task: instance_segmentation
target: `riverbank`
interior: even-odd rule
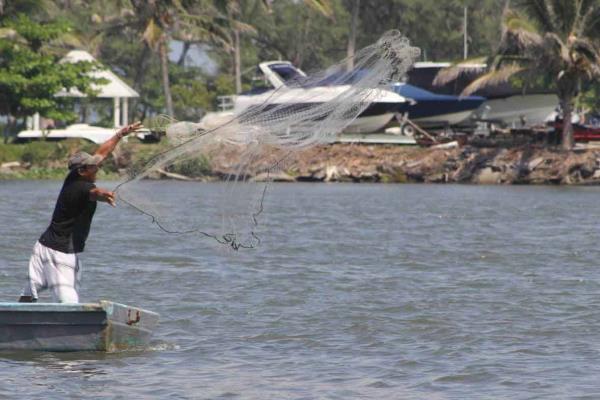
[[[283,166],[269,177],[275,180],[284,181],[365,182],[402,183],[460,183],[483,184],[600,184],[600,150],[587,150],[565,151],[554,148],[527,146],[512,148],[481,148],[470,146],[442,149],[378,145],[360,145],[335,144],[324,146],[318,146],[295,153],[286,158]],[[235,171],[235,166],[228,165],[228,160],[236,159],[236,149],[222,147],[210,156],[212,170],[219,176]],[[257,180],[268,178],[263,171],[269,166],[264,163],[257,163],[249,168],[249,175]]]
[[[249,179],[259,181],[269,179],[279,181],[417,183],[527,184],[600,184],[600,149],[565,151],[560,149],[529,145],[511,148],[483,148],[468,146],[442,149],[381,145],[333,144],[313,147],[284,156],[284,152],[269,150],[270,158],[261,157],[245,169]],[[66,171],[65,165],[68,155],[80,149],[92,152],[96,146],[78,141],[55,142],[3,145],[0,149],[0,179],[62,179]],[[206,157],[171,166],[150,176],[154,178],[175,178],[199,180],[218,180],[237,171],[239,167],[233,160],[241,160],[241,151],[239,147],[222,145],[212,150]],[[117,179],[129,168],[142,166],[153,155],[167,147],[163,144],[145,144],[130,142],[120,147],[115,157],[107,161],[99,179]],[[273,159],[285,158],[275,172],[271,168]]]

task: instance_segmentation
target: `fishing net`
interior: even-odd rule
[[[170,144],[167,149],[149,159],[141,167],[132,169],[126,179],[116,189],[119,199],[147,215],[165,232],[206,236],[234,249],[255,247],[260,241],[258,230],[260,216],[263,211],[267,185],[278,172],[286,169],[286,162],[295,151],[317,145],[332,142],[339,133],[350,127],[364,113],[370,115],[377,112],[377,108],[399,101],[397,96],[388,90],[390,83],[398,81],[408,70],[420,54],[419,48],[411,47],[408,39],[396,31],[390,31],[381,37],[376,43],[357,52],[353,59],[354,68],[348,70],[348,60],[344,60],[324,70],[308,75],[281,76],[281,85],[256,96],[240,96],[233,111],[200,123],[167,121],[166,134]],[[169,171],[185,172],[186,168],[193,170],[206,170],[206,175],[222,183],[170,183],[167,188],[162,181],[144,179],[160,173],[169,175]]]

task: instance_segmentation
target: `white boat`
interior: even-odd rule
[[[510,127],[519,127],[541,125],[552,118],[559,102],[558,97],[554,94],[546,93],[548,94],[518,94],[502,98],[502,97],[488,99],[475,113],[477,119],[484,121],[494,122],[499,121],[503,124]]]
[[[301,109],[333,100],[349,89],[350,85],[328,85],[305,87],[289,87],[288,82],[307,76],[305,73],[286,61],[261,62],[258,66],[259,77],[254,80],[263,84],[254,87],[249,92],[238,95],[221,98],[222,110],[218,112],[209,113],[199,122],[204,129],[212,129],[229,120],[235,115],[239,115],[252,107],[268,105],[264,109],[285,105],[293,109]],[[373,89],[371,93],[366,93],[366,101],[371,97],[370,103],[362,113],[348,126],[344,129],[344,133],[367,133],[381,131],[391,120],[396,114],[399,104],[406,103],[407,99],[391,90]],[[283,87],[290,88],[277,96],[273,97],[274,91]]]
[[[29,129],[18,132],[17,141],[42,140],[54,140],[77,139],[84,139],[100,145],[112,137],[116,133],[117,129],[94,126],[87,124],[72,124],[63,129]],[[148,141],[153,140],[154,136],[150,130],[144,128],[136,132],[136,137],[143,141]]]
[[[521,89],[513,87],[510,82],[486,87],[474,93],[487,99],[473,114],[473,121],[493,122],[512,127],[532,126],[542,124],[552,115],[560,102],[554,93],[548,91],[530,90],[524,93]],[[407,74],[407,82],[414,85],[433,92],[442,94],[459,95],[466,86],[484,72],[487,67],[486,64],[465,63],[458,66],[466,70],[457,79],[441,86],[432,83],[440,70],[453,66],[447,62],[417,62]]]
[[[74,138],[79,138],[88,140],[94,143],[101,144],[107,140],[115,134],[116,130],[84,124],[74,124],[62,129],[47,129],[49,130],[33,129],[20,131],[17,136],[19,140],[31,140],[35,139],[60,140]]]

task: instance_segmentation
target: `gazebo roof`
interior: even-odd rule
[[[124,98],[139,97],[138,93],[115,74],[108,69],[101,69],[90,73],[90,76],[97,78],[103,78],[107,80],[108,84],[98,85],[92,85],[93,89],[98,91],[97,97],[102,98]],[[60,62],[78,63],[77,62],[85,61],[96,62],[97,60],[88,52],[81,50],[71,50]],[[60,96],[87,97],[74,87],[68,90],[63,90],[56,95]]]

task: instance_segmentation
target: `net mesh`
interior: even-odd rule
[[[252,248],[261,243],[257,229],[269,182],[275,173],[285,169],[285,163],[291,153],[300,149],[331,142],[370,107],[376,112],[376,107],[399,101],[388,89],[389,85],[403,76],[420,54],[420,49],[410,46],[409,40],[396,31],[390,31],[383,35],[376,43],[357,52],[353,59],[354,69],[347,70],[348,60],[344,60],[326,69],[307,76],[299,74],[275,89],[250,97],[252,101],[212,121],[212,125],[164,120],[170,147],[151,158],[140,168],[132,169],[124,181],[116,189],[119,199],[147,215],[165,232],[206,236],[234,249]],[[182,183],[181,190],[164,190],[159,180],[149,182],[143,178],[151,177],[158,171],[172,170],[185,171],[186,165],[201,170],[203,165],[222,182],[209,190],[205,185]],[[182,208],[173,206],[182,202],[182,192],[185,192],[186,212],[182,213]],[[211,163],[219,166],[217,171]]]

